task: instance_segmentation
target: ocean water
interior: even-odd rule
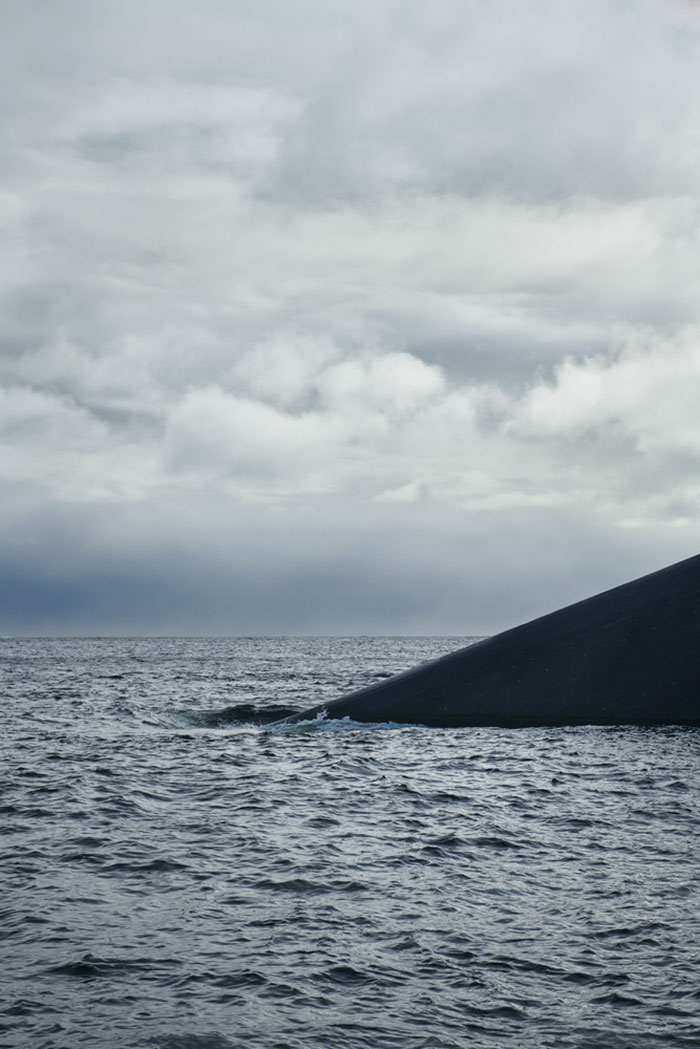
[[[435,729],[322,722],[280,730],[269,721],[454,649],[467,639],[89,639],[0,641],[3,730],[0,745],[0,1047],[130,1049],[454,1049],[665,1049],[700,1046],[700,730],[675,728]]]

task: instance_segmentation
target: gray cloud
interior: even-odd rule
[[[696,6],[676,0],[515,3],[320,3],[128,3],[113,7],[72,0],[60,7],[29,0],[2,11],[0,219],[5,250],[0,258],[0,567],[9,589],[0,629],[220,632],[487,631],[695,551],[700,505],[699,463],[700,319],[697,301],[700,19]]]

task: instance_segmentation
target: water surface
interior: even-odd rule
[[[289,1049],[654,1049],[700,1046],[700,869],[698,862],[700,731],[674,728],[440,729],[323,723],[280,730],[269,721],[453,649],[467,639],[123,639],[7,640],[0,642],[4,729],[1,745],[0,1047],[24,1048]]]

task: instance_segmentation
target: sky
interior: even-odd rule
[[[213,0],[122,0],[118,5],[82,0],[0,0],[0,634],[488,634],[699,552],[700,542],[700,5],[684,0]]]

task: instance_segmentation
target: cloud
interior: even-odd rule
[[[175,469],[182,465],[192,467],[205,474],[213,467],[223,468],[233,476],[259,478],[263,483],[268,476],[278,474],[287,475],[302,458],[308,467],[308,456],[316,457],[316,449],[322,449],[329,436],[328,428],[318,416],[312,413],[293,417],[264,403],[231,395],[213,387],[188,393],[170,416],[166,438],[171,464]]]
[[[553,382],[535,385],[524,398],[517,413],[516,426],[520,431],[545,438],[557,436],[573,440],[587,434],[620,436],[632,441],[637,453],[671,457],[680,452],[696,458],[700,456],[700,419],[697,408],[697,395],[700,388],[700,327],[661,342],[635,334],[625,337],[616,356],[568,359],[557,367]]]
[[[306,200],[361,196],[406,188],[479,196],[512,196],[520,199],[559,200],[582,194],[611,199],[644,198],[670,186],[676,194],[693,188],[693,161],[699,141],[686,137],[697,116],[698,101],[693,68],[698,26],[684,18],[681,5],[649,2],[630,8],[608,2],[545,2],[532,7],[504,0],[491,4],[487,13],[480,3],[444,0],[437,5],[389,4],[371,16],[364,5],[348,46],[323,88],[306,108],[302,125],[286,142],[278,185]]]
[[[533,7],[508,0],[358,3],[201,0],[100,5],[72,0],[60,9],[30,0],[2,11],[0,221],[7,251],[0,261],[0,570],[37,597],[24,606],[22,629],[30,629],[44,579],[56,601],[43,629],[59,629],[62,593],[67,627],[91,624],[91,600],[110,629],[126,629],[138,606],[164,629],[188,629],[187,608],[211,629],[460,629],[463,622],[480,632],[589,588],[694,552],[700,502],[697,471],[700,314],[697,300],[700,23],[691,5],[670,0],[621,5],[610,0],[547,0]],[[119,590],[120,611],[111,616],[99,588]],[[312,588],[319,614],[299,611]]]

